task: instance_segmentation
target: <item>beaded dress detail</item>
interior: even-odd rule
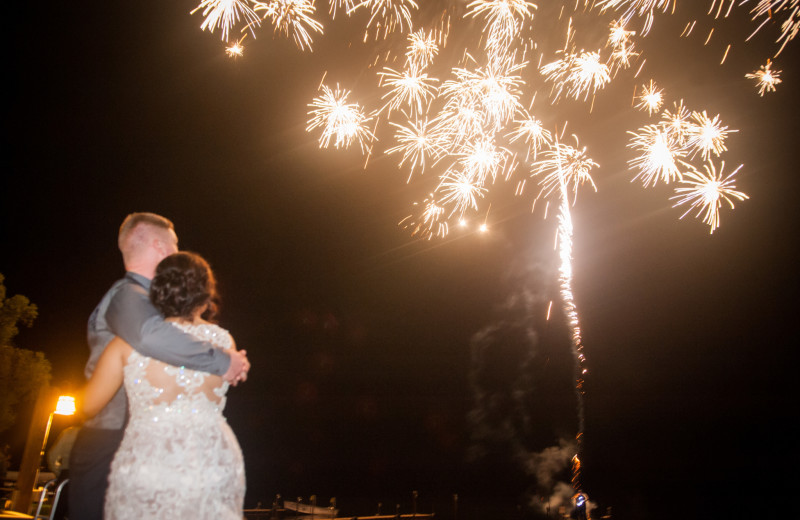
[[[229,519],[241,520],[245,489],[245,478],[242,454],[236,438],[222,413],[225,405],[228,384],[219,376],[170,365],[142,355],[134,350],[124,368],[124,383],[129,403],[129,418],[121,445],[112,463],[105,505],[106,520],[183,519]],[[214,324],[187,324],[171,322],[176,327],[219,348],[229,349],[233,339],[226,330]]]

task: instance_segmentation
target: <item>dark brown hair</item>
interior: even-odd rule
[[[191,319],[195,311],[202,306],[208,306],[202,314],[202,318],[211,321],[216,316],[219,298],[216,289],[216,281],[213,273],[209,265],[200,255],[190,252],[178,252],[163,259],[156,268],[155,274],[150,287],[150,298],[155,307],[166,317],[177,317]]]

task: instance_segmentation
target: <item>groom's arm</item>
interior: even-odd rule
[[[126,283],[113,297],[106,312],[106,321],[111,331],[124,340],[140,353],[172,365],[181,366],[222,376],[226,374],[231,364],[231,356],[221,349],[216,348],[209,342],[199,340],[166,322],[150,301],[147,292],[140,286]]]

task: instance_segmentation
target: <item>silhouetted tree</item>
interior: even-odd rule
[[[16,408],[21,403],[36,398],[36,391],[43,385],[49,382],[51,375],[51,366],[43,353],[13,346],[11,341],[19,332],[18,324],[30,327],[37,315],[37,308],[26,296],[18,295],[7,298],[4,276],[0,273],[0,433],[13,426],[16,416]]]

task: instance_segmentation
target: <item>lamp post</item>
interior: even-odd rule
[[[71,415],[75,413],[75,399],[69,396],[58,396],[57,390],[48,386],[44,386],[39,390],[24,450],[19,472],[16,489],[13,494],[11,510],[26,514],[30,508],[33,493],[33,489],[38,481],[39,470],[46,447],[54,415]],[[43,421],[47,416],[47,423]]]
[[[61,395],[58,399],[56,407],[49,415],[39,456],[39,465],[37,466],[35,478],[33,484],[35,488],[38,483],[39,471],[44,462],[45,451],[54,416],[55,415],[74,415],[76,411],[75,398],[71,396]]]

